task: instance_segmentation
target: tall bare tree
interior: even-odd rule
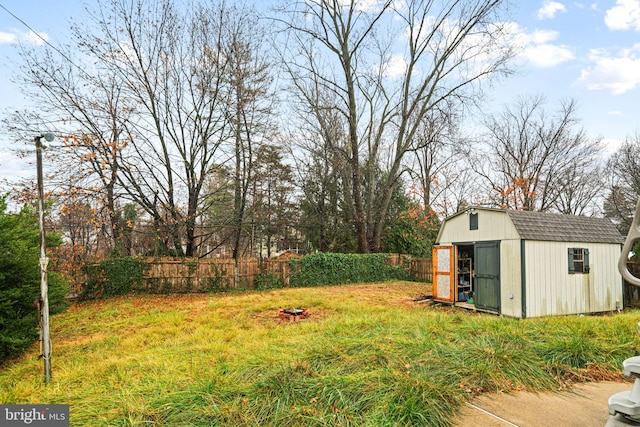
[[[198,255],[198,244],[207,238],[200,235],[202,216],[212,198],[205,195],[207,175],[222,164],[241,155],[255,135],[257,117],[260,113],[257,102],[264,93],[268,70],[258,57],[262,52],[251,51],[256,29],[247,19],[247,9],[230,7],[223,3],[179,5],[170,0],[100,0],[95,9],[88,9],[89,20],[74,27],[74,51],[79,52],[73,65],[53,51],[46,52],[55,61],[44,61],[35,53],[25,59],[28,82],[56,100],[50,111],[78,137],[68,139],[70,147],[90,166],[90,175],[99,180],[110,202],[114,235],[118,233],[115,200],[119,198],[133,202],[143,210],[156,229],[160,242],[168,243],[161,252],[190,256]]]
[[[592,158],[587,161],[576,161],[559,174],[557,185],[557,198],[553,204],[553,209],[560,213],[572,215],[593,215],[602,213],[602,202],[605,190],[605,174],[604,165]]]
[[[128,96],[137,101],[136,120],[129,123],[127,129],[131,142],[132,151],[126,159],[121,175],[121,183],[128,195],[148,213],[157,224],[167,230],[175,254],[193,256],[196,251],[196,224],[201,212],[201,195],[207,171],[219,160],[221,154],[219,149],[228,136],[226,132],[225,101],[221,95],[229,59],[223,55],[224,45],[223,36],[227,10],[224,6],[209,9],[198,5],[181,12],[169,1],[154,2],[121,0],[113,0],[108,9],[102,8],[99,15],[95,15],[98,34],[91,39],[102,63],[125,82]]]
[[[120,238],[118,224],[118,194],[117,185],[120,168],[119,152],[127,146],[127,140],[123,136],[126,124],[134,108],[123,92],[123,84],[107,70],[97,70],[92,74],[80,70],[68,56],[62,58],[52,49],[43,50],[38,48],[23,46],[20,52],[23,60],[22,71],[20,78],[25,94],[39,103],[38,116],[25,116],[21,111],[9,118],[13,130],[26,129],[36,126],[39,120],[47,121],[46,129],[57,128],[65,152],[49,159],[61,162],[60,168],[50,181],[71,193],[83,192],[86,199],[93,199],[99,218],[107,217],[106,228],[112,247],[116,247]],[[67,52],[74,51],[68,46],[64,47]]]
[[[334,107],[339,102],[334,93],[323,89],[319,74],[312,74],[310,79],[292,79],[294,104],[292,109],[295,113],[297,128],[291,131],[287,138],[301,191],[300,206],[302,213],[301,229],[312,248],[322,251],[341,251],[352,252],[358,248],[354,246],[351,195],[351,175],[347,164],[349,149],[345,117]]]
[[[593,194],[577,194],[592,190],[579,188],[587,183],[597,167],[602,151],[599,139],[589,139],[583,129],[578,127],[579,122],[576,116],[577,106],[574,100],[561,102],[557,110],[551,114],[544,109],[545,99],[540,96],[518,98],[512,105],[506,106],[500,114],[491,116],[487,119],[486,153],[478,149],[475,158],[475,170],[487,183],[490,203],[503,208],[546,211],[553,210],[569,213],[584,212],[593,199]],[[602,187],[590,182],[596,190]]]
[[[615,220],[623,234],[627,233],[631,225],[637,200],[640,195],[640,133],[636,133],[635,135],[627,138],[624,142],[608,161],[607,166],[609,181],[607,185],[608,194],[605,201],[604,208],[606,215]]]
[[[499,13],[505,0],[454,0],[439,2],[415,0],[399,3],[388,0],[373,4],[356,0],[344,2],[329,0],[297,1],[288,11],[289,16],[283,23],[295,52],[285,58],[290,77],[294,80],[298,90],[309,90],[332,93],[337,103],[332,106],[345,120],[348,149],[345,153],[351,179],[351,208],[359,252],[379,251],[387,213],[395,190],[405,172],[403,160],[412,147],[423,117],[450,97],[472,100],[481,81],[506,70],[505,66],[512,53],[505,41]],[[317,99],[312,92],[303,96],[311,102]],[[399,40],[403,47],[396,50]]]
[[[456,106],[454,99],[448,99],[443,105],[433,109],[423,117],[422,122],[413,140],[413,149],[407,159],[407,169],[411,178],[414,197],[427,213],[431,211],[442,217],[455,213],[462,199],[473,193],[471,181],[467,179],[470,173],[470,167],[467,160],[469,152],[468,142],[462,135],[459,128],[462,120],[462,106]]]

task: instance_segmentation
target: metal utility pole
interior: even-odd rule
[[[46,238],[44,226],[44,193],[43,188],[42,153],[44,149],[42,142],[42,138],[49,142],[54,139],[54,135],[50,133],[34,137],[36,148],[37,184],[40,242],[40,257],[39,262],[41,273],[41,298],[40,302],[41,318],[41,332],[44,366],[44,381],[47,385],[51,380],[51,350],[49,318],[48,283],[47,268],[49,260],[46,255]]]

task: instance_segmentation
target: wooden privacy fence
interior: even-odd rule
[[[411,275],[412,280],[423,282],[432,282],[432,262],[431,258],[412,258],[410,267]]]
[[[407,255],[395,254],[389,254],[389,264],[396,266],[402,265],[409,269],[411,280],[423,282],[430,282],[432,279],[432,269],[431,258],[415,258]]]
[[[187,260],[165,259],[150,259],[145,262],[150,266],[145,274],[144,279],[148,291],[172,293],[179,292],[208,292],[218,290],[247,289],[253,289],[257,287],[256,278],[261,274],[271,274],[283,282],[284,286],[288,286],[291,269],[289,264],[291,257],[269,258],[262,263],[258,258],[243,258],[238,260],[236,269],[236,262],[232,259],[191,259]],[[389,257],[389,263],[393,265],[404,265],[411,270],[411,280],[431,282],[431,260],[427,258],[413,258],[392,253]]]
[[[185,260],[163,259],[152,259],[147,261],[149,267],[144,278],[151,290],[169,292],[205,292],[218,290],[249,289],[256,287],[256,279],[261,271],[261,267],[258,258],[244,258],[237,261],[230,259],[197,259]],[[279,263],[273,261],[271,268],[277,267]]]
[[[624,284],[624,302],[625,306],[640,307],[640,287],[635,286],[631,285],[625,281]],[[629,270],[635,277],[640,277],[640,261],[628,261],[627,264]]]
[[[289,258],[277,259],[271,259],[261,263],[258,258],[243,258],[236,261],[232,259],[192,259],[182,260],[160,258],[144,260],[148,267],[143,279],[148,292],[159,292],[170,293],[207,292],[219,290],[246,289],[256,288],[256,279],[261,273],[266,274],[272,273],[287,285],[290,273]]]

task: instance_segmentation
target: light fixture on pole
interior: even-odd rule
[[[44,381],[47,385],[51,380],[51,350],[49,320],[48,281],[47,272],[47,268],[49,260],[46,255],[46,238],[44,224],[44,193],[43,188],[42,153],[44,149],[42,142],[43,137],[48,142],[52,142],[55,136],[51,133],[47,133],[34,137],[36,148],[37,185],[40,243],[40,257],[39,262],[41,274],[41,282],[40,312],[41,334],[44,365]]]

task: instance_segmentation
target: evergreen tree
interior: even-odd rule
[[[3,196],[0,200],[0,361],[24,350],[38,338],[39,313],[35,305],[40,296],[39,231],[36,212],[27,205],[17,214],[7,213],[6,200]],[[60,275],[54,272],[48,273],[50,313],[54,314],[63,310],[65,306],[66,284]],[[47,247],[55,246],[63,243],[58,235],[48,235]]]

